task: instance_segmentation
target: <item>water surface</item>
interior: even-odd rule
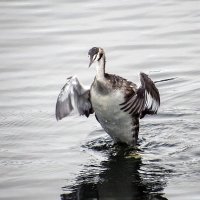
[[[174,199],[179,200],[200,199],[200,149],[199,145],[200,111],[199,103],[200,93],[199,87],[200,61],[200,2],[196,0],[175,0],[107,1],[103,0],[71,1],[22,0],[18,1],[0,1],[1,16],[0,21],[0,123],[0,200],[49,199],[160,199]],[[88,85],[92,83],[95,73],[94,68],[88,69],[88,62],[87,51],[94,46],[100,46],[105,49],[107,60],[107,72],[120,75],[139,84],[138,76],[140,71],[147,73],[154,81],[168,78],[177,77],[172,81],[157,83],[161,96],[161,107],[157,116],[147,117],[141,121],[139,148],[136,156],[127,149],[115,147],[110,139],[101,128],[93,116],[88,119],[76,116],[71,116],[59,122],[55,121],[54,110],[57,96],[67,77],[76,74],[84,84]]]

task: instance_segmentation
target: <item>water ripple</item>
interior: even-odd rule
[[[178,200],[189,196],[189,199],[200,197],[197,188],[199,180],[199,134],[200,124],[199,105],[200,89],[199,78],[199,55],[200,51],[199,28],[199,1],[195,0],[185,1],[174,0],[160,1],[156,0],[126,1],[101,1],[91,0],[83,1],[79,0],[67,2],[63,0],[54,1],[29,1],[22,0],[18,1],[1,1],[0,36],[0,83],[0,142],[1,172],[0,191],[3,199],[57,199],[60,192],[63,199],[68,197],[67,192],[69,188],[72,197],[76,197],[86,191],[94,191],[92,198],[96,198],[96,192],[110,198],[145,199],[167,199],[167,195]],[[58,122],[55,118],[55,105],[57,96],[67,77],[76,74],[84,83],[91,84],[95,73],[95,68],[87,69],[88,63],[87,51],[93,46],[100,46],[105,49],[107,57],[107,72],[114,73],[139,83],[138,73],[142,71],[148,74],[155,81],[176,77],[176,79],[156,84],[159,89],[161,97],[161,106],[157,116],[145,117],[141,122],[138,149],[133,151],[124,147],[115,146],[112,141],[100,127],[92,116],[88,119],[71,116]]]

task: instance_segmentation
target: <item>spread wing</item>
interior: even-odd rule
[[[122,111],[123,109],[126,113],[127,112],[132,115],[139,115],[141,119],[142,118],[147,114],[156,114],[158,109],[160,105],[160,97],[159,92],[154,83],[145,73],[140,73],[140,77],[141,85],[135,94],[132,96],[127,100],[121,104],[120,103],[121,109]]]
[[[92,104],[91,106],[90,97],[90,90],[85,88],[82,86],[77,78],[78,77],[72,76],[74,77],[69,77],[67,80],[67,82],[63,87],[57,99],[56,108],[56,119],[59,120],[69,115],[73,110],[77,110],[80,115],[84,115],[88,117],[89,115],[93,113]]]

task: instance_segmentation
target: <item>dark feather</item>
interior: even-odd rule
[[[67,82],[63,87],[57,99],[56,108],[56,119],[59,120],[69,115],[73,110],[77,110],[80,115],[84,115],[87,117],[91,114],[93,113],[92,104],[91,106],[90,97],[90,90],[84,88],[80,83],[76,77],[71,77],[67,79]]]
[[[142,118],[147,114],[156,114],[159,106],[160,106],[160,97],[159,92],[154,83],[145,73],[140,73],[140,77],[141,85],[135,94],[133,91],[131,96],[128,98],[125,97],[125,101],[121,104],[120,103],[121,109],[122,111],[123,109],[126,113],[127,112],[132,115],[140,115],[140,118]]]

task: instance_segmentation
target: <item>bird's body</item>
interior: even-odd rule
[[[159,93],[153,82],[151,80],[146,74],[140,73],[141,85],[139,88],[133,83],[119,76],[105,73],[105,54],[103,49],[94,47],[89,51],[90,59],[90,66],[95,61],[97,61],[96,76],[89,90],[84,89],[76,77],[70,79],[68,83],[63,88],[58,98],[56,109],[56,115],[57,119],[61,119],[69,114],[74,108],[78,108],[79,114],[85,114],[87,117],[94,112],[97,119],[103,128],[111,137],[116,143],[125,143],[129,145],[136,145],[139,131],[139,118],[143,118],[145,114],[156,114],[160,101]]]
[[[137,137],[139,125],[138,120],[138,115],[135,120],[126,112],[122,111],[120,108],[120,104],[124,102],[125,101],[123,84],[119,85],[115,87],[114,87],[112,82],[111,79],[106,79],[106,81],[104,82],[100,82],[96,79],[95,79],[91,87],[90,92],[90,97],[93,108],[94,111],[97,119],[103,128],[111,137],[115,142],[121,142],[126,143],[130,145],[135,143],[136,142],[135,137]],[[122,84],[125,80],[120,77],[122,82]],[[132,91],[134,92],[134,87]]]

